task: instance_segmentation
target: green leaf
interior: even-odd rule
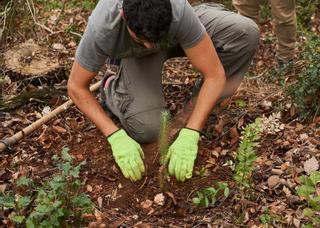
[[[23,209],[29,205],[31,201],[30,197],[26,196],[27,197],[22,197],[18,199],[17,205],[18,209]]]
[[[260,216],[260,220],[262,224],[272,224],[273,220],[273,218],[268,214],[264,214]]]
[[[306,224],[304,224],[303,223],[302,228],[313,228],[313,225],[310,223]]]
[[[0,207],[4,207],[12,209],[16,208],[15,207],[15,197],[13,196],[0,196]]]
[[[239,99],[235,101],[236,105],[240,108],[242,108],[246,107],[247,104],[246,103],[244,100]]]
[[[10,215],[10,220],[16,223],[20,224],[24,221],[25,217],[25,216],[24,216],[15,215],[11,217]]]
[[[81,167],[85,165],[86,163],[85,159],[84,161],[83,161],[78,165],[75,167],[71,169],[69,174],[74,177],[77,178],[79,177],[79,175]]]
[[[297,189],[297,192],[299,196],[306,197],[308,197],[315,192],[315,188],[311,186],[307,185],[303,185],[301,187],[300,185]]]
[[[311,218],[314,214],[314,211],[310,208],[305,208],[303,211],[304,216]]]
[[[19,187],[24,186],[28,187],[32,185],[33,184],[33,180],[30,178],[25,177],[27,176],[23,176],[21,177],[16,181],[16,185]]]
[[[196,194],[199,199],[200,199],[204,198],[204,194],[200,191],[197,191]]]
[[[64,189],[66,184],[67,184],[67,182],[64,176],[58,175],[56,176],[54,176],[52,180],[49,183],[49,185],[54,192],[56,192],[60,191]]]
[[[317,197],[314,197],[310,199],[309,198],[309,203],[312,208],[317,211],[320,212],[320,196],[315,196]]]
[[[216,189],[212,187],[208,187],[208,188],[203,189],[203,191],[205,194],[206,195],[216,195],[217,194],[217,190]]]
[[[33,220],[33,213],[31,213],[27,219],[26,222],[26,227],[29,228],[36,228],[36,225]]]
[[[73,159],[71,155],[69,154],[69,150],[66,146],[65,149],[64,147],[61,153],[62,158],[64,161],[71,162]]]
[[[39,213],[42,214],[46,214],[52,211],[51,210],[52,208],[50,206],[41,204],[39,205],[34,209]]]
[[[91,200],[86,194],[82,193],[81,194],[73,198],[71,201],[74,207],[81,208],[92,208],[93,206],[93,204]]]
[[[214,205],[216,201],[216,197],[214,196],[212,196],[211,199],[211,204]]]
[[[81,185],[81,181],[78,179],[72,182],[70,188],[71,186],[71,191],[75,192],[76,191],[78,190]]]
[[[59,158],[56,154],[52,156],[52,160],[57,161],[59,160]]]
[[[318,171],[313,171],[312,173],[311,171],[310,177],[309,177],[313,184],[316,185],[318,184],[316,183],[320,183],[320,172]]]
[[[63,163],[61,167],[63,171],[64,175],[68,175],[70,170],[72,167],[70,163],[71,162],[65,162],[67,163]]]
[[[201,201],[201,206],[208,207],[209,205],[209,201],[207,197],[204,197]]]
[[[224,196],[227,197],[229,196],[230,192],[229,188],[227,186],[224,190]]]
[[[193,204],[198,205],[200,204],[200,199],[198,197],[194,197],[192,200]]]

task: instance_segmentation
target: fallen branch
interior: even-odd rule
[[[24,137],[28,135],[50,120],[52,119],[62,112],[66,110],[73,105],[73,101],[71,99],[58,107],[48,114],[44,116],[40,119],[23,129],[9,138],[2,140],[0,140],[0,152],[2,152],[6,150],[6,149],[10,149],[10,145],[11,146],[19,141]],[[100,87],[101,81],[99,81],[90,87],[90,91],[95,91]]]

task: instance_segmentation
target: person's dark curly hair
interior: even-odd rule
[[[139,38],[145,39],[150,42],[156,42],[161,41],[163,37],[167,34],[172,20],[172,9],[171,5],[170,0],[123,0],[123,10],[127,25],[136,35]]]

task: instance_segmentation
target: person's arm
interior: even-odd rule
[[[186,127],[200,131],[204,125],[207,119],[215,104],[220,97],[223,91],[225,86],[226,80],[225,72],[223,67],[212,42],[207,32],[204,37],[198,44],[191,48],[184,50],[188,58],[191,62],[194,67],[203,75],[203,84],[200,90],[196,104],[192,113],[186,125]]]
[[[113,156],[120,169],[125,177],[129,178],[133,181],[140,180],[145,170],[143,162],[144,154],[139,144],[129,136],[127,134],[123,129],[119,129],[107,115],[92,93],[90,92],[89,87],[90,81],[95,77],[96,73],[88,71],[84,68],[76,61],[75,61],[72,67],[70,77],[68,81],[68,93],[70,97],[81,111],[99,128],[106,137],[111,146]]]
[[[100,129],[105,136],[107,136],[119,129],[107,115],[97,100],[90,91],[89,88],[90,81],[96,76],[96,73],[88,71],[75,61],[73,64],[67,86],[69,95],[79,109]]]
[[[187,122],[186,127],[181,129],[178,136],[168,150],[167,158],[169,161],[168,170],[170,175],[174,175],[178,181],[184,181],[192,177],[194,162],[197,156],[198,148],[198,143],[200,136],[199,132],[202,128],[209,115],[224,89],[226,81],[225,72],[223,67],[216,52],[212,42],[207,33],[206,33],[199,43],[193,47],[184,50],[194,67],[198,69],[202,74],[204,78],[203,84],[200,90],[196,104],[190,117]]]

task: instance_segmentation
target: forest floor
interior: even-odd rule
[[[314,116],[311,121],[304,123],[299,120],[296,110],[277,81],[276,61],[274,56],[275,44],[270,21],[266,21],[261,27],[261,40],[255,60],[237,93],[214,110],[202,132],[193,178],[183,183],[176,182],[174,178],[167,178],[164,190],[159,187],[159,156],[157,143],[142,146],[145,154],[146,174],[142,180],[133,183],[124,178],[113,160],[110,147],[102,134],[76,107],[72,107],[56,117],[13,146],[11,152],[2,153],[0,157],[0,190],[4,191],[12,188],[13,182],[20,176],[26,175],[39,182],[51,176],[56,171],[51,156],[61,153],[63,147],[68,147],[77,164],[84,160],[88,161],[81,171],[81,178],[84,184],[81,191],[89,195],[96,206],[96,216],[87,222],[93,227],[98,226],[96,220],[108,227],[235,227],[240,226],[257,227],[262,226],[261,215],[270,216],[274,227],[300,227],[306,220],[302,213],[303,200],[296,194],[296,188],[300,183],[298,177],[317,166],[320,156],[320,116]],[[64,78],[53,86],[62,93],[51,94],[50,100],[32,99],[16,108],[0,112],[1,124],[0,139],[9,137],[43,116],[50,106],[51,111],[66,100],[66,81],[79,36],[84,31],[89,11],[78,8],[65,8],[62,17],[60,10],[47,10],[38,5],[37,20],[46,26],[51,32],[36,25],[30,20],[30,31],[16,31],[16,36],[11,38],[7,44],[1,47],[1,54],[11,47],[30,39],[43,46],[49,46],[53,54],[59,57],[59,62],[63,69]],[[274,128],[262,134],[260,145],[256,150],[257,156],[252,174],[252,186],[244,211],[238,199],[239,189],[233,178],[234,172],[235,154],[239,145],[242,129],[257,118],[263,116],[273,123]],[[163,71],[164,91],[169,109],[173,116],[182,108],[185,98],[189,95],[195,80],[198,76],[186,59],[174,59],[167,62]],[[215,186],[219,180],[228,183],[230,190],[229,197],[220,197],[216,203],[206,208],[193,205],[192,199],[198,191],[205,187]],[[15,95],[22,86],[12,80],[9,84],[10,72],[2,68],[6,81],[2,89],[5,98]],[[4,211],[0,213],[0,226],[6,226],[8,213]],[[154,197],[159,194],[164,194],[164,204],[158,204]],[[40,86],[31,83],[25,88],[33,89]],[[289,77],[295,74],[295,65],[288,73]],[[103,71],[98,75],[97,80],[101,79]],[[270,74],[271,69],[275,70],[275,74]],[[239,224],[241,215],[243,219]]]

